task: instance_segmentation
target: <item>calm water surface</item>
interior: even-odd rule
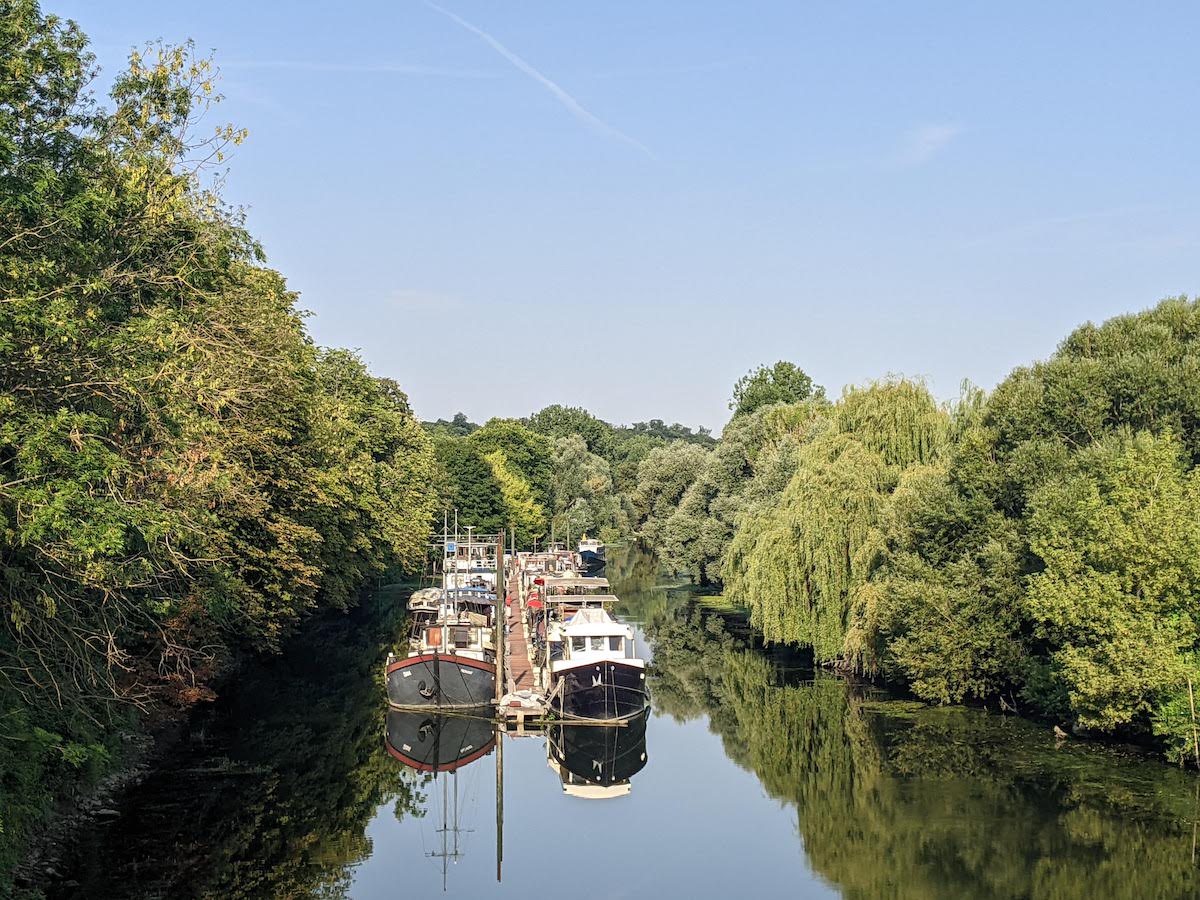
[[[806,668],[799,658],[760,647],[738,612],[663,585],[651,561],[630,553],[609,563],[622,615],[638,626],[644,654],[654,658],[653,709],[644,733],[625,733],[617,749],[632,775],[624,795],[590,800],[565,790],[555,748],[543,737],[503,739],[503,880],[497,881],[497,751],[493,749],[453,772],[432,776],[402,765],[386,748],[381,659],[397,633],[406,591],[382,591],[353,616],[314,627],[287,655],[251,671],[192,722],[186,739],[156,774],[119,804],[119,815],[82,838],[62,880],[45,887],[49,897],[559,897],[584,898],[784,896],[794,898],[1172,898],[1197,896],[1197,779],[1135,753],[1056,741],[1044,728],[975,710],[931,709],[895,700]],[[571,745],[604,743],[604,735],[571,740]],[[606,779],[602,754],[592,778]]]

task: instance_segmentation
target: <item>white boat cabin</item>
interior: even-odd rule
[[[548,634],[549,653],[552,673],[579,666],[609,660],[618,660],[636,666],[644,666],[644,662],[636,656],[633,628],[616,620],[602,607],[579,608],[567,621],[554,623]]]

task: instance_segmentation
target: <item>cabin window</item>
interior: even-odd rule
[[[622,648],[622,638],[618,636],[609,636],[609,650],[616,652],[620,652]]]
[[[471,643],[471,629],[468,627],[456,627],[452,629],[452,636],[455,647],[469,647]]]
[[[604,650],[605,640],[604,636],[595,636],[591,638],[591,649],[594,651],[600,651]]]
[[[573,651],[581,652],[587,649],[587,637],[573,637],[571,645]]]

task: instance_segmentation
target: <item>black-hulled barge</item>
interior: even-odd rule
[[[496,582],[498,536],[468,536],[466,543],[444,538],[443,588],[418,590],[408,602],[413,625],[406,656],[390,654],[384,668],[389,705],[398,709],[477,709],[489,706],[496,696],[497,647]]]

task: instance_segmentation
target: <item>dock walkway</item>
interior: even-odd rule
[[[505,641],[505,695],[500,702],[499,713],[507,722],[516,724],[518,734],[526,734],[526,724],[541,720],[545,713],[545,700],[543,695],[540,674],[535,668],[531,657],[528,627],[525,621],[525,605],[518,573],[513,572],[507,581],[505,594],[514,596],[513,602],[506,612],[507,634]]]

